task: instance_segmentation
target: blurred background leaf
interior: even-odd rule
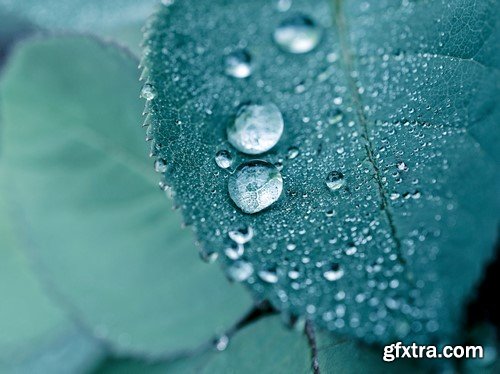
[[[140,51],[139,45],[142,39],[142,34],[141,30],[146,20],[152,13],[159,0],[108,0],[104,1],[96,0],[25,0],[21,1],[15,0],[0,0],[0,12],[9,16],[6,23],[11,24],[18,22],[30,23],[37,26],[42,30],[54,32],[75,32],[95,35],[108,40],[112,40],[126,46],[138,55]],[[3,25],[0,25],[0,39],[2,34]]]
[[[24,245],[28,248],[39,270],[49,282],[52,291],[96,336],[107,341],[116,352],[133,352],[149,355],[167,354],[193,349],[228,329],[252,306],[250,298],[240,286],[229,284],[217,267],[204,264],[198,257],[191,232],[180,229],[180,221],[176,213],[167,211],[169,203],[159,189],[146,153],[143,131],[140,127],[142,103],[138,98],[140,87],[137,77],[137,61],[113,46],[76,36],[32,40],[24,43],[17,50],[6,69],[0,91],[4,120],[1,186],[16,215],[12,217]]]
[[[69,318],[64,310],[57,306],[46,296],[38,279],[34,276],[24,252],[14,235],[10,217],[2,195],[0,195],[0,298],[0,373],[74,373],[87,372],[99,363],[105,353],[100,344]]]

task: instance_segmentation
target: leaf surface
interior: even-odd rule
[[[284,373],[313,373],[313,366],[312,353],[306,337],[303,333],[285,328],[283,324],[278,317],[266,317],[240,330],[229,340],[229,344],[225,350],[221,352],[214,351],[167,363],[148,364],[144,362],[127,360],[120,360],[108,361],[99,372],[106,374],[174,373],[232,373],[249,374],[258,372],[263,374]],[[381,355],[373,349],[356,344],[355,342],[321,333],[318,337],[318,364],[320,373],[336,373],[353,374],[362,372],[381,373],[397,373],[403,371],[417,374],[417,369],[405,363],[384,363],[381,359]]]
[[[101,345],[85,333],[57,306],[47,297],[38,280],[33,274],[14,233],[3,196],[0,196],[0,297],[2,305],[0,309],[0,371],[12,373],[50,373],[85,372],[98,364],[104,354]]]
[[[484,264],[491,258],[499,220],[498,133],[498,48],[497,8],[495,0],[474,1],[293,1],[290,10],[267,1],[247,2],[220,0],[207,3],[184,1],[160,9],[146,31],[144,74],[154,97],[147,104],[148,136],[152,138],[152,149],[159,159],[167,160],[166,181],[174,187],[176,203],[183,208],[185,223],[192,224],[203,247],[218,250],[229,273],[242,266],[223,256],[230,244],[229,231],[251,227],[254,233],[241,258],[254,269],[245,282],[256,297],[268,299],[284,313],[307,315],[322,327],[371,341],[388,342],[398,340],[425,342],[452,339],[459,331],[464,302],[481,275]],[[275,103],[284,118],[285,130],[278,144],[268,152],[254,156],[239,153],[227,142],[226,127],[234,122],[240,106],[247,103]],[[228,196],[228,179],[239,163],[258,158],[282,167],[283,191],[279,200],[257,214],[244,214]],[[319,43],[310,53],[288,53],[272,39],[278,26],[296,22],[298,16],[303,25],[312,22],[322,30]],[[243,50],[253,69],[249,77],[241,80],[227,73],[227,56]],[[213,160],[220,150],[231,151],[233,164],[228,170],[221,170]],[[342,187],[329,189],[325,181],[333,172],[344,177]]]
[[[168,212],[169,204],[159,188],[145,153],[146,146],[140,126],[142,104],[138,98],[140,86],[137,80],[137,62],[117,48],[82,37],[62,37],[25,42],[17,51],[6,69],[2,86],[4,125],[2,162],[6,169],[2,184],[14,211],[19,212],[15,223],[40,269],[56,293],[81,320],[99,337],[109,341],[116,351],[131,351],[149,354],[171,353],[195,348],[229,328],[250,308],[251,303],[247,293],[237,285],[230,285],[218,269],[199,261],[190,232],[180,229],[180,220],[174,212]]]

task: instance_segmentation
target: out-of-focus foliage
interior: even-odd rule
[[[168,211],[168,202],[157,186],[157,182],[145,152],[146,146],[140,126],[141,106],[135,61],[115,47],[81,37],[62,37],[26,42],[17,50],[4,74],[1,87],[3,123],[2,183],[3,190],[16,213],[12,218],[42,273],[56,293],[70,305],[74,314],[99,337],[109,342],[116,351],[136,351],[151,355],[195,348],[231,327],[251,306],[250,298],[239,285],[230,285],[216,266],[207,266],[198,257],[189,230],[181,230],[178,216]]]

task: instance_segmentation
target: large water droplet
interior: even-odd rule
[[[253,273],[253,266],[249,263],[245,261],[235,261],[227,270],[228,276],[233,280],[237,282],[242,282],[248,279]]]
[[[232,77],[237,78],[246,78],[250,76],[252,72],[252,62],[251,55],[245,50],[240,50],[233,52],[226,56],[224,62],[224,66],[226,74]]]
[[[254,160],[242,164],[236,169],[235,173],[230,176],[228,186],[230,196],[234,202],[243,212],[251,214],[256,213],[268,207],[278,200],[282,192],[283,186],[282,176],[275,166],[265,161],[259,160]]]
[[[331,171],[327,176],[325,180],[327,186],[330,190],[334,191],[340,189],[345,183],[344,176],[341,172],[337,171]]]
[[[245,105],[240,108],[236,116],[235,121],[227,127],[227,131],[228,141],[238,150],[244,153],[253,155],[263,153],[269,150],[277,144],[283,132],[284,124],[282,114],[276,105],[272,103],[262,105],[252,104]]]
[[[232,160],[233,162],[232,156],[230,152],[226,150],[222,150],[218,151],[215,157],[215,161],[218,166],[223,169],[227,169],[228,168],[232,165]]]
[[[322,34],[322,29],[310,18],[304,15],[299,14],[284,20],[275,30],[273,36],[275,41],[279,47],[288,52],[298,54],[310,52],[312,50],[319,44]]]

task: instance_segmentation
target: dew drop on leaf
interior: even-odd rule
[[[284,123],[282,115],[276,104],[270,103],[266,104],[253,104],[243,105],[239,110],[234,121],[227,128],[228,141],[238,150],[244,153],[255,155],[263,153],[269,150],[277,144],[284,130]]]
[[[330,269],[324,272],[323,275],[326,280],[331,281],[336,281],[343,277],[344,273],[343,269],[342,269],[338,263],[333,263],[330,267]]]
[[[288,149],[287,158],[290,159],[295,159],[299,154],[299,149],[296,147],[291,147]]]
[[[224,252],[228,258],[232,260],[236,260],[240,258],[244,253],[244,247],[242,244],[232,243],[231,245],[226,248]]]
[[[262,160],[253,160],[242,164],[236,169],[235,173],[230,176],[228,186],[230,197],[234,202],[243,212],[251,214],[256,213],[268,207],[278,200],[282,192],[283,186],[283,180],[281,174],[274,165]]]
[[[327,186],[331,191],[335,191],[341,188],[345,183],[344,176],[341,172],[337,171],[331,171],[327,176],[325,181]]]
[[[233,161],[232,156],[230,152],[226,150],[221,150],[219,151],[218,151],[215,157],[215,161],[218,166],[223,169],[227,169],[227,168],[231,167]]]
[[[227,269],[227,273],[230,278],[234,281],[238,282],[242,282],[248,279],[252,275],[254,271],[253,266],[249,263],[245,261],[236,261]]]
[[[275,268],[270,268],[272,269],[260,270],[257,274],[261,280],[267,283],[273,284],[278,282],[278,277],[277,272]]]
[[[276,43],[280,48],[287,52],[298,54],[306,53],[311,51],[319,44],[322,34],[322,29],[310,18],[304,15],[298,14],[284,20],[274,31],[273,36]]]
[[[221,335],[215,342],[215,346],[216,350],[221,352],[225,350],[228,346],[229,342],[229,337],[226,335]]]
[[[251,56],[249,52],[245,50],[238,50],[227,55],[224,60],[224,65],[225,73],[229,76],[236,78],[246,78],[250,76],[252,72],[252,60]]]
[[[250,241],[253,237],[254,233],[253,228],[249,226],[239,227],[238,229],[229,231],[228,235],[230,239],[234,241],[236,243],[241,245],[245,244]]]
[[[153,100],[156,96],[156,90],[152,84],[146,83],[143,87],[141,91],[141,97],[148,101],[149,101]]]
[[[202,250],[198,253],[200,254],[200,258],[205,262],[211,264],[209,263],[214,263],[218,258],[218,254],[216,251],[212,250]]]
[[[167,170],[167,164],[165,160],[163,159],[157,159],[154,164],[154,168],[157,173],[165,173]]]

